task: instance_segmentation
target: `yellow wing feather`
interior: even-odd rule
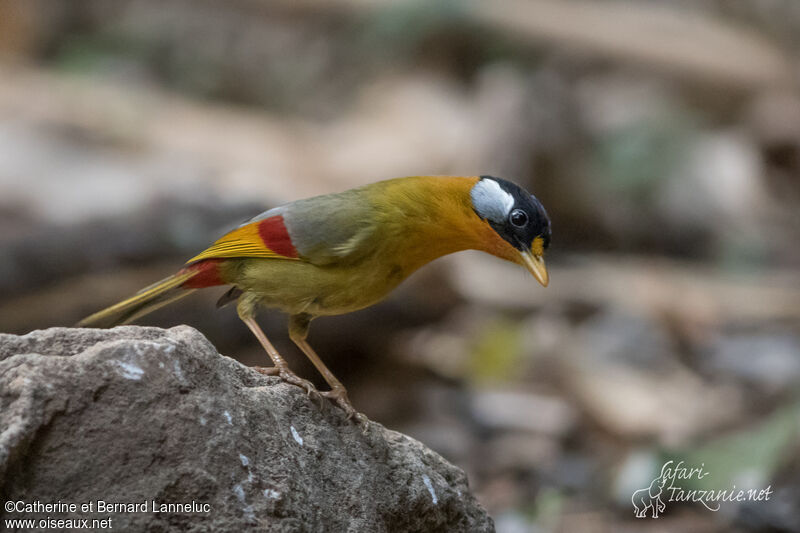
[[[240,227],[228,233],[216,241],[208,248],[186,262],[191,263],[204,259],[215,258],[255,257],[263,258],[298,259],[288,257],[272,250],[266,246],[259,232],[259,223],[255,222]]]

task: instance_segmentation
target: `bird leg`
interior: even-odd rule
[[[310,323],[312,316],[305,314],[295,315],[290,317],[289,332],[290,338],[304,353],[331,387],[331,391],[321,391],[319,394],[334,401],[346,412],[348,419],[355,417],[362,424],[366,424],[366,417],[362,414],[358,413],[353,407],[348,398],[346,389],[342,384],[327,367],[306,340],[308,333]]]
[[[241,300],[237,308],[240,318],[249,328],[261,344],[271,359],[274,365],[273,367],[254,367],[255,370],[266,375],[277,375],[286,382],[296,385],[304,389],[309,396],[313,394],[320,394],[311,382],[301,378],[291,371],[287,363],[270,342],[254,318],[247,313],[247,306],[243,305]]]

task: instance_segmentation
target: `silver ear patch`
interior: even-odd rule
[[[480,179],[473,187],[470,193],[473,207],[480,217],[502,224],[515,204],[514,199],[511,194],[502,189],[498,182],[491,179]]]

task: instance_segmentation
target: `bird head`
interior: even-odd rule
[[[481,176],[472,188],[470,194],[473,209],[478,216],[488,224],[492,231],[487,233],[486,251],[503,258],[525,266],[545,288],[550,280],[543,257],[545,251],[549,246],[551,235],[550,220],[544,208],[537,198],[511,182],[491,176]]]

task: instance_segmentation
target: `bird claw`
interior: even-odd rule
[[[309,381],[301,378],[288,369],[273,366],[269,367],[255,366],[251,368],[264,375],[271,376],[278,376],[283,380],[291,384],[301,387],[306,391],[309,398],[320,400],[320,407],[322,407],[322,397],[327,398],[333,401],[345,412],[348,421],[355,418],[358,425],[362,428],[362,432],[366,434],[369,421],[367,417],[354,409],[348,398],[346,389],[342,388],[335,388],[329,391],[320,391]]]
[[[297,386],[305,390],[309,398],[318,398],[322,395],[311,382],[300,377],[287,368],[254,366],[253,369],[262,374],[270,376],[279,376],[283,381]]]
[[[320,393],[311,382],[298,376],[289,370],[281,370],[278,374],[280,378],[287,382],[300,387],[305,390],[308,398],[319,397]]]
[[[264,375],[270,376],[274,376],[278,374],[279,370],[277,367],[271,366],[272,367],[253,366],[252,369]]]
[[[361,427],[362,435],[367,435],[369,428],[369,420],[365,415],[361,413],[357,413],[355,416],[358,425]]]
[[[329,391],[323,391],[319,392],[320,395],[333,401],[346,413],[348,421],[355,418],[359,426],[361,426],[364,433],[366,433],[369,421],[367,417],[361,413],[357,412],[353,407],[348,398],[346,389],[342,388],[335,388]]]

